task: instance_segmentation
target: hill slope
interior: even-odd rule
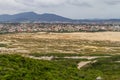
[[[71,19],[67,18],[53,14],[46,13],[44,14],[39,14],[32,12],[24,12],[26,13],[22,13],[11,15],[0,15],[0,22],[27,22],[25,21],[32,22],[69,22],[73,20]]]
[[[4,23],[9,22],[13,23],[18,22],[18,23],[25,22],[45,22],[50,23],[51,22],[66,23],[66,22],[73,23],[94,23],[92,22],[99,23],[113,23],[118,22],[116,23],[120,22],[120,19],[81,19],[75,20],[77,19],[72,19],[64,17],[54,14],[44,13],[46,14],[38,14],[34,12],[23,12],[25,13],[20,13],[12,15],[4,14],[5,15],[0,15],[0,22]]]

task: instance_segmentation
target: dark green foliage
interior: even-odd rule
[[[79,60],[75,60],[71,59],[65,60],[52,61],[36,60],[22,57],[18,55],[0,55],[0,80],[95,80],[96,78],[96,77],[100,76],[105,80],[120,80],[120,76],[119,78],[120,72],[120,63],[114,62],[120,60],[120,56],[115,56],[108,58],[103,58],[99,59],[97,63],[87,65],[80,70],[77,69],[77,64],[81,61]]]
[[[26,58],[20,57],[22,56],[14,55],[0,55],[0,79],[3,80],[72,80],[76,79],[77,80],[81,78],[80,71],[78,70],[76,65],[79,61],[72,60],[68,61],[43,61]]]

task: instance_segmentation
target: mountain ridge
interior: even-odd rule
[[[0,22],[21,22],[30,21],[31,22],[32,21],[33,22],[37,21],[40,22],[38,21],[43,22],[58,22],[56,21],[61,22],[65,22],[73,20],[68,18],[67,18],[54,14],[45,13],[43,14],[38,14],[34,12],[23,12],[25,13],[20,13],[12,15],[4,14],[6,15],[0,15]]]
[[[60,23],[58,22],[62,23],[60,22],[76,23],[85,23],[85,22],[89,23],[94,22],[98,23],[109,22],[120,22],[120,19],[78,19],[80,20],[76,19],[72,19],[60,16],[55,14],[47,13],[42,14],[38,14],[34,12],[24,12],[22,13],[15,14],[11,15],[7,14],[0,15],[0,22],[5,23],[9,22],[13,23],[18,22],[18,23],[25,22],[47,22],[47,23],[52,22],[56,22]]]

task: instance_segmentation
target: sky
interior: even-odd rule
[[[120,0],[0,0],[0,14],[14,14],[24,12],[30,12],[32,11],[40,14],[47,13],[51,13],[63,16],[68,18],[75,19],[104,19],[108,18],[106,19],[113,18],[120,18]]]

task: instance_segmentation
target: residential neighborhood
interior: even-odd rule
[[[120,25],[118,24],[79,24],[63,23],[10,23],[4,24],[6,23],[2,24],[1,22],[0,27],[0,33],[7,33],[22,32],[92,32],[107,31],[120,31]]]

